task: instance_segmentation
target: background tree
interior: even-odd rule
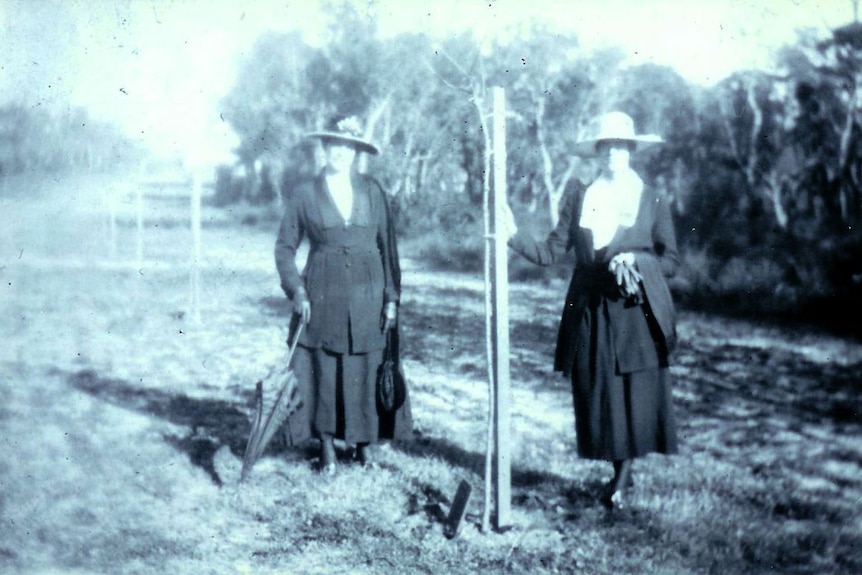
[[[694,180],[690,168],[695,167],[702,158],[699,140],[701,128],[697,105],[698,90],[669,67],[652,64],[642,64],[621,71],[617,95],[613,107],[624,111],[631,115],[639,132],[660,134],[664,140],[664,145],[654,147],[644,154],[634,157],[637,168],[649,184],[658,187],[672,202],[678,212],[684,212],[693,188]]]
[[[576,36],[563,37],[551,33],[542,25],[534,24],[529,28],[512,34],[519,41],[494,46],[492,82],[508,89],[507,95],[513,110],[510,125],[511,139],[514,143],[509,163],[510,193],[525,203],[532,214],[545,205],[547,218],[551,225],[556,225],[559,202],[568,181],[574,177],[584,180],[592,180],[594,165],[572,154],[573,146],[591,119],[605,108],[616,92],[617,71],[623,59],[622,53],[614,48],[587,55],[579,50]]]
[[[384,76],[382,83],[388,86],[377,130],[377,140],[384,148],[381,157],[375,160],[375,172],[389,192],[402,230],[429,230],[455,224],[435,208],[439,202],[457,203],[467,195],[463,148],[457,130],[470,115],[467,102],[453,101],[447,92],[434,88],[440,83],[434,71],[435,49],[426,36],[404,35],[394,38],[382,49],[380,71]]]
[[[222,115],[239,137],[240,143],[235,151],[238,162],[244,169],[247,181],[241,195],[250,200],[257,195],[259,187],[258,174],[258,162],[268,162],[277,171],[300,177],[308,168],[308,150],[301,146],[302,136],[329,110],[327,104],[312,97],[313,78],[309,73],[308,63],[316,58],[319,52],[306,44],[299,33],[270,32],[260,37],[240,65],[236,82],[221,104]]]
[[[509,189],[511,200],[527,207],[525,223],[541,233],[556,221],[558,201],[567,181],[577,178],[588,183],[595,175],[593,162],[574,157],[572,150],[588,121],[603,112],[619,108],[633,116],[639,131],[661,133],[666,143],[635,159],[646,181],[672,200],[678,223],[679,239],[687,260],[681,284],[703,290],[702,302],[771,300],[791,304],[804,294],[827,294],[842,284],[851,290],[862,260],[858,227],[862,211],[860,151],[860,33],[857,24],[840,28],[824,41],[807,32],[780,54],[781,76],[742,70],[710,88],[691,85],[670,68],[649,64],[623,68],[624,55],[615,49],[587,52],[578,48],[577,38],[558,36],[531,22],[510,35],[519,41],[483,45],[470,33],[435,41],[421,34],[381,38],[370,17],[335,1],[324,47],[309,47],[299,35],[273,34],[261,38],[242,66],[236,85],[225,99],[224,114],[240,135],[239,159],[250,168],[268,165],[291,181],[314,171],[314,148],[302,137],[335,113],[360,115],[382,155],[365,158],[391,197],[401,234],[416,240],[423,257],[433,264],[473,269],[480,265],[482,246],[478,229],[487,171],[486,87],[498,85],[505,87],[510,115],[507,128]]]

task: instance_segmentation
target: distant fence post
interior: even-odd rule
[[[190,309],[192,320],[197,323],[201,322],[200,301],[200,272],[201,250],[201,217],[202,177],[200,168],[196,167],[192,173],[191,214],[191,225],[193,240],[191,258],[189,288],[190,298]]]
[[[140,270],[143,266],[144,246],[144,219],[143,212],[144,208],[143,191],[141,183],[139,181],[136,186],[136,220],[137,236],[136,259],[137,265]]]
[[[111,188],[108,198],[109,208],[109,257],[111,260],[115,260],[117,255],[117,215],[118,191],[116,188]]]

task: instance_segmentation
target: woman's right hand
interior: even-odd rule
[[[306,299],[297,299],[294,303],[293,313],[299,317],[303,325],[309,324],[311,313],[311,309],[310,302]]]

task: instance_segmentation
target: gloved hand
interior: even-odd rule
[[[624,252],[614,256],[609,263],[609,270],[614,274],[616,282],[619,287],[622,294],[627,297],[636,296],[640,295],[640,284],[642,280],[641,274],[637,271],[635,257],[633,253],[629,252]]]
[[[309,299],[306,292],[304,290],[300,290],[295,295],[293,302],[293,313],[300,317],[302,325],[306,325],[309,323],[311,314],[311,307]]]
[[[395,327],[397,320],[397,304],[394,302],[387,302],[384,307],[381,319],[381,326],[384,333],[390,329]]]
[[[501,207],[500,214],[500,218],[497,222],[498,227],[497,232],[498,235],[503,235],[504,239],[508,241],[510,239],[518,232],[518,228],[515,219],[514,215],[508,203],[506,201]]]

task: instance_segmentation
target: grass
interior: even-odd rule
[[[801,330],[683,311],[672,375],[683,450],[675,457],[650,456],[635,462],[636,486],[628,508],[607,513],[595,500],[595,491],[610,475],[609,464],[576,459],[569,384],[549,371],[563,280],[511,285],[513,529],[502,534],[481,532],[486,396],[482,283],[478,274],[436,273],[405,260],[403,318],[405,363],[416,427],[414,440],[385,447],[380,470],[367,470],[352,462],[350,446],[339,445],[343,466],[330,481],[314,472],[315,447],[288,450],[276,440],[244,485],[237,484],[255,383],[282,352],[287,312],[270,260],[274,231],[268,222],[252,227],[221,222],[204,228],[205,262],[202,272],[202,322],[196,323],[188,312],[187,229],[175,224],[148,229],[148,255],[141,268],[123,252],[134,240],[134,228],[125,228],[116,258],[97,239],[99,214],[56,205],[55,231],[30,243],[29,215],[44,212],[44,204],[36,201],[29,212],[17,203],[3,227],[2,309],[0,370],[0,573],[258,574],[315,573],[545,573],[850,574],[862,571],[860,378],[862,355],[854,341]],[[461,533],[452,541],[443,536],[443,519],[462,478],[475,487]]]

